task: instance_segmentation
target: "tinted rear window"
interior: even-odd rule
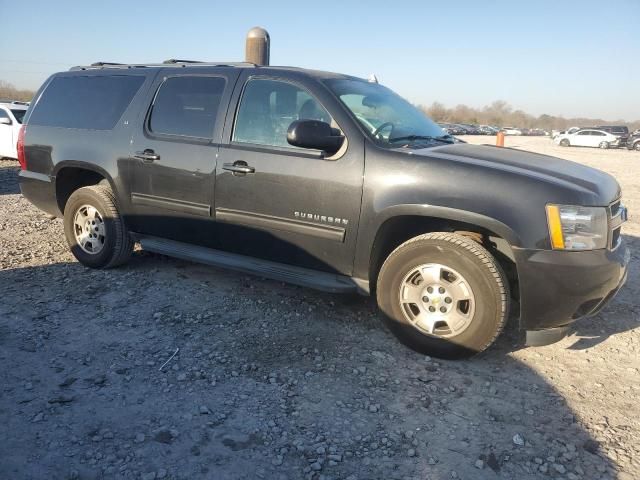
[[[13,114],[18,123],[22,123],[26,112],[26,110],[19,109],[21,110],[16,109],[12,109],[11,111]]]
[[[144,81],[144,76],[135,76],[114,75],[110,76],[86,76],[56,77],[49,84],[34,109],[29,119],[30,124],[56,127],[99,130],[108,130],[113,128],[120,118],[136,93]]]
[[[167,78],[159,89],[152,108],[149,121],[149,129],[156,134],[161,134],[203,138],[212,138],[219,106],[226,82],[224,78],[218,77],[194,76],[181,76]]]

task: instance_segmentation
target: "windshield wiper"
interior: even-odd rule
[[[450,135],[436,137],[436,136],[409,135],[408,135],[406,136],[397,137],[388,139],[388,143],[394,143],[400,141],[411,141],[422,140],[437,141],[450,144],[454,143],[454,142]]]

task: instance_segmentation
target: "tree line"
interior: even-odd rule
[[[581,118],[568,118],[544,114],[537,117],[518,109],[514,109],[505,101],[499,100],[479,109],[473,108],[466,105],[458,105],[452,108],[448,108],[436,101],[429,106],[417,106],[436,122],[457,123],[464,123],[500,126],[498,127],[511,126],[522,128],[540,128],[546,130],[562,130],[575,126],[618,125],[628,125],[631,131],[635,130],[640,128],[640,120],[629,123],[622,120],[612,120]],[[36,92],[25,89],[19,89],[7,81],[0,80],[0,100],[11,100],[30,101]]]
[[[19,89],[10,83],[2,80],[0,80],[0,100],[7,100],[30,101],[36,93],[31,90],[23,89]]]
[[[629,122],[622,120],[611,120],[587,118],[569,118],[544,114],[539,116],[535,116],[518,109],[514,109],[506,101],[498,100],[482,108],[477,109],[466,105],[458,105],[452,108],[448,108],[436,101],[429,106],[418,105],[420,109],[436,122],[455,123],[465,123],[483,125],[490,125],[502,127],[509,126],[520,128],[540,128],[548,131],[555,130],[563,130],[575,126],[620,125],[627,125],[631,131],[640,128],[640,120]]]

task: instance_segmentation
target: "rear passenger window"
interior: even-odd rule
[[[152,133],[161,134],[203,138],[212,138],[217,114],[221,99],[225,86],[225,79],[220,77],[190,76],[179,76],[166,79],[157,93],[151,112],[149,120],[149,128]]]
[[[34,109],[29,120],[29,124],[36,125],[67,128],[99,130],[112,130],[144,81],[145,76],[119,75],[101,76],[68,76],[56,77],[50,82]]]

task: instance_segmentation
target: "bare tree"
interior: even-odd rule
[[[13,85],[5,81],[0,80],[0,99],[5,100],[10,100],[29,101],[34,97],[35,92],[28,90],[22,90],[18,89]]]
[[[523,128],[540,128],[546,130],[556,129],[561,130],[574,126],[593,126],[609,124],[616,125],[627,125],[631,131],[640,128],[640,119],[630,123],[623,120],[609,120],[589,118],[567,118],[545,114],[536,117],[521,110],[515,110],[506,102],[502,100],[497,100],[480,109],[461,104],[449,109],[441,103],[435,101],[429,107],[421,106],[419,108],[435,121],[440,122],[461,123],[482,124],[498,126],[513,126]]]

